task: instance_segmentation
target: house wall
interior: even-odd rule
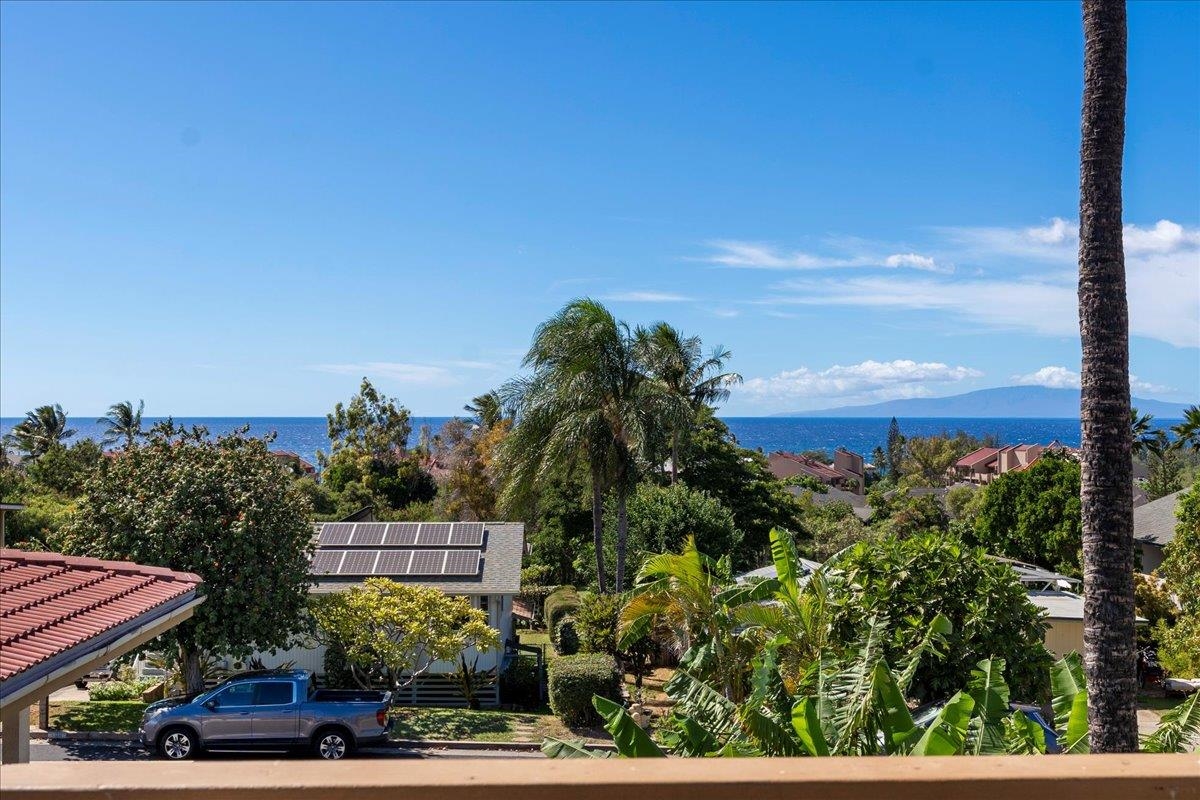
[[[801,473],[802,471],[800,464],[793,460],[785,457],[772,454],[768,456],[769,471],[778,479],[784,479]]]
[[[1052,619],[1047,620],[1048,625],[1045,635],[1045,646],[1057,657],[1061,657],[1072,651],[1083,654],[1083,624],[1081,620]]]
[[[1164,559],[1164,554],[1163,549],[1160,545],[1144,542],[1138,542],[1141,554],[1141,560],[1140,571],[1143,573],[1150,573],[1157,569],[1162,563]]]

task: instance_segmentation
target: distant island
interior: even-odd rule
[[[1075,389],[1032,386],[1012,386],[979,390],[947,397],[892,400],[873,404],[781,413],[772,415],[776,417],[890,417],[1001,418],[1056,418],[1077,419],[1081,393]],[[1135,397],[1132,404],[1142,413],[1165,419],[1180,419],[1187,405]]]

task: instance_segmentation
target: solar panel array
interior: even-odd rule
[[[312,574],[317,575],[360,576],[477,576],[480,572],[486,528],[482,522],[436,522],[402,523],[361,522],[357,523],[326,523],[319,527],[318,548],[312,559]]]
[[[320,550],[314,556],[312,570],[314,574],[345,576],[444,576],[473,576],[478,574],[482,553],[478,550],[451,550],[426,549],[422,550]]]
[[[447,523],[443,522],[398,523],[365,522],[361,523],[327,523],[322,526],[319,537],[319,546],[324,547],[459,547],[481,547],[486,533],[484,523],[478,522]]]

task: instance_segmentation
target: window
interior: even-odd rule
[[[478,598],[478,608],[486,613],[490,612],[489,611],[489,596],[483,595]]]
[[[214,698],[220,707],[224,708],[239,707],[247,707],[253,705],[255,684],[247,682],[233,684],[219,694]]]
[[[255,705],[261,706],[268,705],[285,705],[293,702],[293,686],[291,682],[276,682],[261,682],[256,684]]]

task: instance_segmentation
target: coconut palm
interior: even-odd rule
[[[677,481],[681,455],[680,444],[683,434],[695,423],[696,413],[702,406],[722,402],[728,398],[732,387],[743,380],[737,372],[721,372],[732,354],[721,346],[715,346],[707,357],[703,356],[701,339],[697,336],[686,336],[666,322],[660,322],[648,329],[640,328],[635,332],[635,350],[639,360],[651,378],[658,383],[666,400],[664,404],[665,420],[669,428],[672,484]]]
[[[470,403],[464,406],[464,410],[470,413],[475,419],[480,428],[486,431],[491,429],[504,418],[504,412],[502,400],[498,391],[493,390],[472,399]]]
[[[76,430],[67,428],[67,416],[59,404],[41,406],[26,413],[24,419],[14,427],[6,438],[15,449],[25,454],[25,460],[37,459],[44,454],[52,447],[73,436]]]
[[[1200,454],[1200,406],[1193,405],[1185,410],[1183,422],[1171,428],[1175,436],[1175,446],[1181,449],[1188,448]]]
[[[1085,670],[1090,690],[1088,697],[1091,746],[1097,752],[1131,752],[1137,749],[1135,628],[1133,571],[1131,413],[1129,373],[1128,318],[1122,234],[1122,165],[1125,111],[1127,34],[1125,0],[1083,0],[1084,47],[1079,238],[1079,315],[1082,350],[1081,439],[1081,509],[1085,589],[1084,618]]]
[[[507,505],[520,501],[549,480],[578,468],[586,469],[591,480],[593,531],[599,591],[608,591],[603,552],[603,506],[606,493],[614,492],[617,499],[618,529],[615,578],[618,592],[623,584],[627,533],[626,500],[636,483],[639,457],[646,451],[649,436],[655,429],[659,404],[634,359],[630,331],[601,304],[588,298],[571,302],[537,329],[533,342],[523,362],[531,374],[509,382],[501,390],[503,405],[515,410],[516,424],[501,453],[508,480],[502,497]]]
[[[123,401],[112,405],[105,416],[97,420],[98,424],[105,426],[102,442],[103,446],[110,446],[124,439],[126,447],[132,447],[137,439],[142,435],[142,421],[144,406],[144,400],[140,400],[136,411],[130,401]]]
[[[1152,428],[1153,416],[1149,414],[1140,414],[1136,408],[1132,408],[1130,418],[1130,431],[1132,438],[1132,447],[1134,455],[1143,456],[1154,441],[1156,431]]]

